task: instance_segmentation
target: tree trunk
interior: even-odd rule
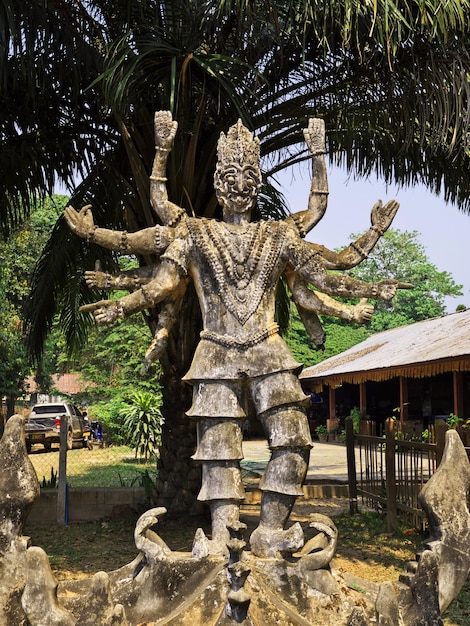
[[[201,468],[191,458],[196,448],[196,430],[194,421],[188,418],[185,413],[191,405],[192,387],[186,383],[182,382],[181,378],[188,369],[198,341],[201,327],[201,315],[194,288],[190,286],[185,296],[183,305],[178,321],[169,338],[167,353],[161,360],[164,373],[162,380],[162,414],[164,418],[160,455],[157,465],[158,472],[154,498],[156,506],[164,506],[172,517],[202,513],[203,505],[196,500],[201,484]]]
[[[6,407],[7,411],[6,415],[6,419],[9,419],[15,412],[15,405],[17,397],[17,395],[10,394],[6,396]]]

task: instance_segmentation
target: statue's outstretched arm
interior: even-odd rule
[[[181,216],[185,213],[183,209],[168,200],[166,170],[168,155],[172,148],[178,125],[172,118],[171,112],[167,111],[156,111],[154,118],[155,140],[156,149],[152,172],[150,178],[150,196],[152,208],[163,224],[170,226],[175,226],[181,218]]]
[[[103,325],[114,322],[117,319],[124,319],[134,313],[151,307],[166,299],[176,290],[181,282],[182,278],[180,271],[175,264],[164,260],[161,264],[156,267],[155,276],[152,280],[136,291],[115,301],[105,300],[80,307],[80,312],[92,312],[98,325]]]
[[[175,229],[163,226],[156,226],[131,233],[124,231],[116,231],[95,227],[91,205],[86,205],[78,212],[70,205],[64,211],[64,216],[70,229],[81,238],[111,250],[137,254],[162,253],[175,238]]]
[[[137,289],[148,282],[154,277],[156,270],[156,266],[145,266],[113,274],[103,272],[97,261],[94,271],[85,271],[85,277],[86,283],[90,289],[96,289],[112,291],[113,290],[127,290],[132,291]]]
[[[321,291],[329,295],[344,298],[350,297],[369,298],[384,300],[390,300],[395,296],[397,289],[407,289],[413,287],[408,283],[402,283],[393,279],[385,280],[372,284],[356,279],[344,274],[329,274],[325,268],[325,262],[320,253],[316,251],[306,242],[297,237],[297,245],[289,248],[291,257],[289,263],[298,275]]]
[[[312,155],[312,178],[307,210],[298,212],[292,216],[298,227],[303,237],[321,220],[326,210],[328,199],[328,188],[327,171],[325,159],[325,125],[323,119],[313,118],[309,120],[309,125],[304,131],[304,136],[309,149]]]
[[[292,298],[296,304],[306,310],[319,314],[324,314],[333,316],[360,324],[364,324],[371,320],[374,310],[374,306],[367,304],[367,299],[362,299],[358,304],[350,305],[340,302],[325,294],[318,291],[314,291],[309,288],[307,283],[293,272],[289,272],[286,276],[287,282],[292,294]]]
[[[140,375],[145,375],[153,362],[157,360],[166,348],[170,331],[176,321],[190,277],[184,277],[176,288],[162,303],[158,316],[157,324],[152,341],[145,355],[144,362],[140,371]],[[140,267],[114,274],[105,273],[100,269],[98,261],[95,271],[85,271],[85,277],[88,287],[98,289],[111,290],[128,290],[133,291],[149,283],[152,279],[156,278],[158,265]]]

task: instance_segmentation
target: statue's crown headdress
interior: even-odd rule
[[[252,133],[245,127],[240,119],[237,123],[230,127],[226,135],[222,132],[218,141],[217,151],[218,155],[218,168],[222,167],[235,162],[241,165],[250,165],[259,168],[260,154],[260,142],[258,138],[254,138]]]

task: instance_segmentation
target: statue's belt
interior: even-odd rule
[[[241,340],[238,339],[225,334],[220,334],[210,330],[203,330],[200,334],[201,339],[207,340],[220,345],[230,348],[247,348],[258,344],[273,335],[278,333],[279,327],[277,323],[274,322],[266,328],[258,332],[247,339]]]

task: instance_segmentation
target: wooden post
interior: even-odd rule
[[[67,505],[67,441],[68,421],[66,415],[61,415],[60,432],[59,466],[59,468],[57,503],[57,523],[63,525],[68,524]]]
[[[329,388],[329,418],[333,420],[336,416],[336,389],[330,385]]]
[[[353,422],[351,417],[347,417],[345,421],[346,436],[347,458],[348,479],[349,491],[349,503],[350,514],[355,514],[358,512],[357,491],[356,466],[354,438]]]
[[[404,377],[399,377],[400,393],[400,421],[408,421],[408,379]]]
[[[397,509],[396,502],[397,494],[396,475],[395,452],[394,420],[388,417],[385,422],[386,444],[385,454],[386,470],[386,487],[387,509],[387,528],[388,532],[396,532],[398,525]]]
[[[464,402],[463,379],[463,373],[455,371],[453,373],[453,392],[454,406],[453,413],[462,419],[464,416]]]
[[[367,393],[366,382],[362,382],[359,386],[359,406],[360,410],[364,410],[364,413],[368,412],[367,411]]]

